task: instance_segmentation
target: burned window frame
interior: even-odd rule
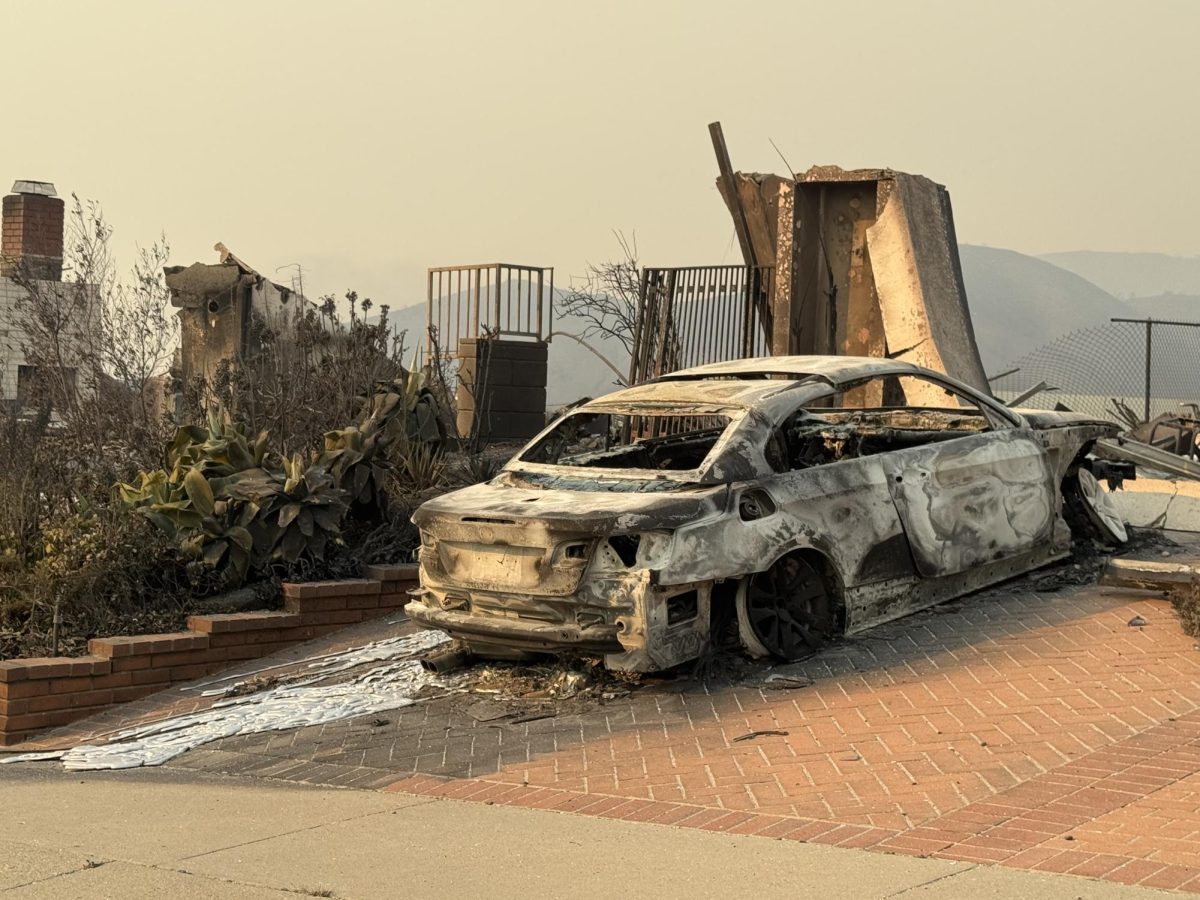
[[[806,470],[812,465],[795,466],[787,433],[789,428],[795,427],[798,418],[810,417],[818,421],[823,414],[884,413],[908,410],[979,418],[987,425],[974,433],[986,434],[1025,426],[1023,420],[1016,414],[1000,408],[980,395],[964,391],[957,386],[922,372],[879,374],[846,382],[827,382],[824,388],[806,396],[777,421],[767,438],[764,448],[764,456],[770,469],[779,474]],[[948,407],[906,402],[899,406],[894,402],[897,397],[907,397],[900,379],[911,379],[931,385],[959,400],[964,405]],[[878,406],[823,406],[822,402],[847,395],[877,382],[882,382],[880,393],[886,404]],[[953,439],[966,436],[956,435]]]
[[[688,469],[605,468],[525,461],[526,454],[556,428],[561,420],[556,420],[514,455],[505,467],[505,471],[518,474],[560,477],[567,476],[576,481],[581,478],[594,482],[625,482],[633,484],[674,483],[683,485],[726,483],[730,479],[716,471],[725,468],[722,462],[734,441],[748,429],[765,426],[750,408],[734,405],[703,403],[674,403],[661,405],[650,403],[627,403],[611,405],[597,403],[572,410],[568,415],[579,413],[602,413],[627,417],[672,415],[681,417],[722,416],[730,421],[698,467]],[[743,467],[738,465],[739,474],[746,475]]]
[[[654,477],[698,475],[714,460],[724,443],[743,417],[734,411],[706,409],[684,410],[637,407],[622,408],[585,408],[573,410],[557,420],[517,454],[512,463],[535,470],[569,470],[598,475],[620,472]],[[567,448],[561,448],[553,461],[533,457],[555,439],[556,434],[572,420],[584,418],[607,418],[607,426],[594,436],[604,436],[604,444],[591,453],[633,449],[639,445],[685,437],[691,434],[704,435],[719,430],[710,446],[696,465],[684,467],[606,466],[578,462],[578,457],[589,455],[587,451],[571,454],[576,463],[560,461]],[[706,427],[686,429],[695,420],[716,420]],[[681,422],[686,430],[675,430],[668,424],[675,421]],[[622,443],[613,442],[614,428],[621,436]],[[650,432],[639,438],[632,435],[640,429]],[[659,427],[663,423],[668,423],[666,428]],[[614,419],[624,420],[614,424]]]

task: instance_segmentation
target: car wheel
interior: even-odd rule
[[[1129,540],[1129,531],[1117,505],[1112,500],[1111,494],[1105,492],[1089,469],[1080,468],[1077,476],[1079,488],[1079,498],[1087,519],[1108,544],[1122,544]]]
[[[1128,542],[1128,531],[1122,515],[1110,495],[1102,489],[1094,475],[1089,469],[1080,467],[1074,477],[1075,483],[1068,492],[1068,504],[1076,506],[1082,516],[1075,516],[1076,519],[1082,518],[1093,535],[1105,543],[1111,545],[1120,545]]]
[[[794,553],[783,557],[764,572],[757,573],[744,580],[738,592],[737,609],[739,632],[743,645],[752,656],[795,660],[810,655],[832,637],[835,627],[835,603],[824,577],[803,554]]]

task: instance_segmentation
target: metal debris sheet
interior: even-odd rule
[[[198,746],[227,737],[305,727],[407,706],[416,702],[418,692],[431,685],[450,687],[455,679],[424,672],[416,656],[448,640],[443,633],[423,632],[376,642],[312,660],[286,683],[220,700],[207,709],[120,731],[105,745],[82,745],[67,751],[25,754],[0,760],[0,764],[60,759],[65,769],[74,771],[136,768],[162,764]],[[367,669],[339,682],[327,683],[332,676],[370,665]]]

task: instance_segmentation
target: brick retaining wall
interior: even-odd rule
[[[407,592],[417,584],[417,565],[369,566],[367,579],[283,584],[284,610],[190,616],[184,632],[92,639],[86,656],[0,661],[0,747],[15,744],[44,729],[64,725],[118,703],[137,699],[175,684],[205,676],[242,661],[258,658],[289,646],[404,607],[409,598]]]

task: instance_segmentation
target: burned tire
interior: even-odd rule
[[[838,604],[826,578],[805,554],[793,553],[783,557],[764,572],[754,574],[744,581],[739,590],[736,603],[739,634],[746,651],[752,656],[794,660],[811,655],[834,636],[838,623]]]
[[[1063,497],[1069,525],[1077,537],[1081,533],[1108,546],[1118,546],[1128,542],[1128,531],[1122,515],[1110,495],[1101,488],[1096,478],[1088,468],[1082,466],[1074,472],[1068,475],[1063,486]]]

